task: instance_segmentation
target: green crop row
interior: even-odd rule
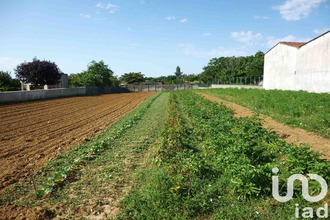
[[[170,94],[167,124],[163,132],[162,142],[156,154],[150,169],[141,174],[141,182],[123,202],[123,209],[118,219],[146,218],[155,219],[185,219],[196,218],[235,219],[286,219],[294,214],[294,202],[299,201],[299,204],[307,204],[298,192],[290,203],[280,203],[272,199],[271,191],[272,181],[272,167],[278,167],[280,171],[280,189],[282,196],[285,191],[286,179],[293,174],[302,174],[315,173],[324,177],[329,182],[330,167],[326,161],[319,159],[320,153],[311,151],[308,146],[300,147],[285,142],[275,134],[270,132],[262,127],[262,121],[256,118],[234,118],[231,110],[206,100],[190,91],[183,91]],[[317,194],[321,187],[313,182],[309,188],[311,194]],[[298,190],[302,187],[296,184],[294,188]],[[308,204],[312,206],[316,204]]]

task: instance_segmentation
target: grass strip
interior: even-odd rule
[[[206,93],[220,98],[249,108],[256,112],[269,116],[278,121],[294,127],[298,127],[310,131],[317,133],[323,137],[330,138],[330,94],[324,93],[320,94],[314,93],[310,93],[303,91],[292,91],[270,90],[248,89],[237,89],[230,88],[226,89],[214,89],[200,90],[200,92]]]

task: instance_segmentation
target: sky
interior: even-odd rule
[[[78,73],[87,69],[87,65],[93,60],[99,61],[103,60],[114,72],[118,76],[128,72],[141,72],[148,77],[154,77],[173,74],[178,65],[185,74],[196,74],[201,72],[211,58],[225,56],[241,56],[252,55],[259,51],[266,52],[279,41],[307,41],[314,38],[330,29],[330,2],[326,0],[187,0],[22,0],[0,0],[0,70],[10,71],[13,76],[15,67],[20,63],[25,61],[29,62],[35,57],[55,62],[64,73]]]

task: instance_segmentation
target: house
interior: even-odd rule
[[[264,69],[264,76],[263,85],[264,89],[296,90],[302,90],[319,93],[326,92],[330,92],[330,31],[329,31],[315,38],[308,42],[279,42],[265,54]]]
[[[68,74],[61,73],[61,77],[58,83],[53,85],[43,85],[45,86],[34,85],[31,83],[27,83],[21,82],[21,89],[22,91],[26,90],[28,91],[38,89],[43,89],[48,90],[46,89],[63,88],[68,88]]]

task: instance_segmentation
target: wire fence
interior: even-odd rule
[[[211,82],[203,83],[199,83],[199,86],[202,87],[209,87],[213,84],[220,85],[261,85],[263,78],[262,76],[255,76],[253,77],[232,77],[217,79],[212,80]]]

